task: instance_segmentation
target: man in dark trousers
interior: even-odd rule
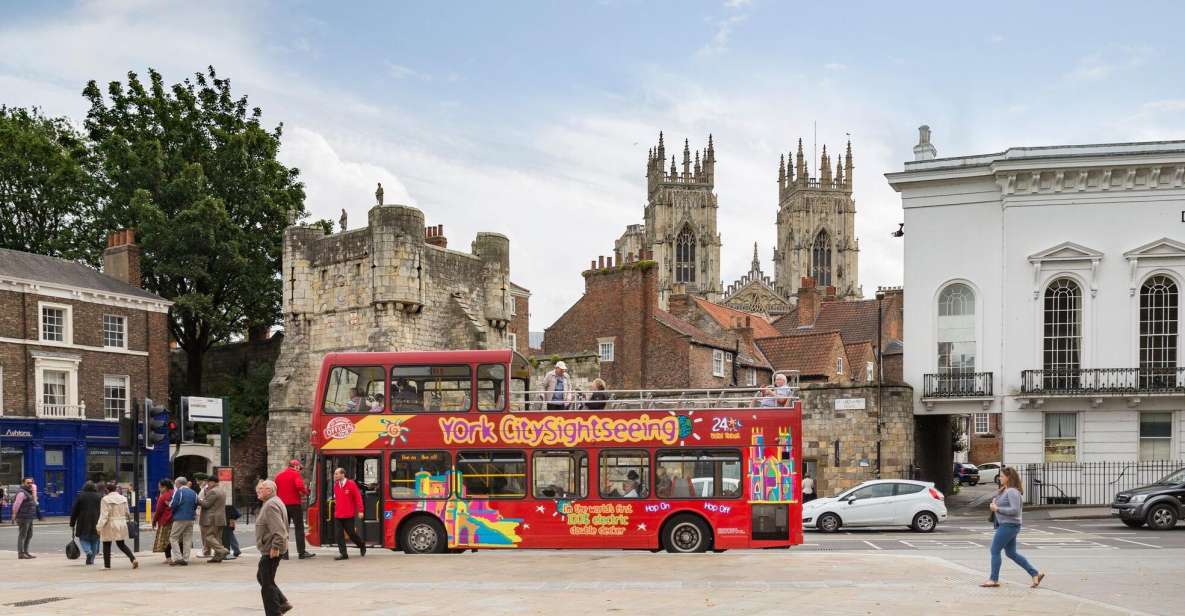
[[[277,496],[285,506],[288,519],[295,525],[296,533],[296,543],[298,550],[298,558],[303,559],[315,557],[314,553],[306,552],[305,533],[305,517],[302,509],[302,505],[309,491],[305,485],[301,474],[303,467],[299,460],[293,459],[285,470],[278,473],[275,479]],[[281,558],[288,559],[288,555],[286,551]]]
[[[36,487],[31,477],[25,477],[20,488],[14,500],[11,510],[14,523],[19,524],[18,540],[17,544],[18,550],[18,559],[31,559],[35,557],[29,553],[29,546],[33,532],[33,520],[42,518],[37,498]]]
[[[345,534],[360,548],[361,557],[366,555],[366,545],[355,528],[355,519],[361,521],[364,516],[363,500],[360,488],[355,482],[347,478],[343,468],[337,468],[334,472],[334,529],[340,554],[333,560],[343,560],[348,558],[345,540]]]
[[[292,606],[277,586],[275,578],[281,559],[281,555],[287,551],[288,522],[285,505],[276,495],[276,485],[273,481],[264,479],[256,487],[257,496],[262,504],[256,520],[255,534],[260,557],[257,572],[257,580],[260,585],[262,599],[266,616],[278,616],[291,610]]]

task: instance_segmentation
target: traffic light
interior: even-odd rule
[[[156,404],[149,398],[144,398],[142,409],[142,428],[143,432],[142,443],[145,450],[153,450],[158,443],[164,443],[168,437],[169,423],[169,411],[164,407]]]
[[[186,410],[181,419],[181,434],[182,440],[178,442],[193,442],[196,440],[195,425],[189,416],[188,410]]]
[[[171,417],[168,422],[168,431],[169,443],[173,444],[182,442],[181,425],[178,419]]]
[[[122,449],[130,449],[135,447],[137,438],[136,433],[136,420],[138,416],[139,408],[135,409],[137,411],[130,414],[125,413],[121,413],[119,419],[119,447]]]

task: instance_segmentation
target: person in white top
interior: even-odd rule
[[[805,503],[814,500],[816,496],[815,494],[814,481],[812,477],[807,473],[802,480],[802,492],[803,496],[801,500]]]

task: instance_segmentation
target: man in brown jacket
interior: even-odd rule
[[[266,616],[280,616],[293,608],[276,584],[275,577],[282,555],[287,552],[288,520],[286,508],[281,499],[276,496],[276,483],[270,480],[263,480],[256,486],[257,496],[262,504],[256,520],[255,531],[257,547],[261,555],[257,572],[257,580],[260,586]]]
[[[227,524],[226,513],[226,496],[224,491],[219,488],[217,476],[211,475],[207,481],[207,487],[199,501],[201,507],[200,522],[201,533],[205,539],[205,545],[211,549],[213,556],[208,563],[220,563],[230,551],[222,545],[221,540],[224,528]]]

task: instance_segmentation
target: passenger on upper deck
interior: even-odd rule
[[[605,408],[608,397],[605,391],[606,387],[604,380],[597,378],[592,382],[593,391],[588,400],[584,405],[586,409],[595,410],[601,410]]]
[[[764,386],[759,390],[758,395],[755,399],[757,406],[762,407],[773,407],[777,406],[777,402],[774,390],[768,386]]]
[[[363,410],[365,401],[362,394],[362,389],[353,386],[350,390],[350,398],[346,404],[346,412],[355,412]]]
[[[774,393],[776,394],[778,406],[788,406],[793,395],[793,388],[789,387],[787,376],[782,373],[777,373],[774,378]]]
[[[554,369],[546,374],[542,383],[543,397],[548,410],[562,410],[568,408],[570,403],[573,399],[573,387],[567,373],[567,367],[564,361],[558,361]]]

